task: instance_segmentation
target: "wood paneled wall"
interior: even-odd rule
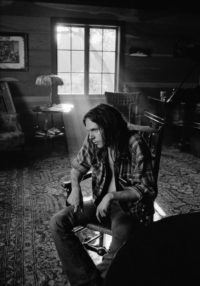
[[[148,103],[147,95],[159,97],[160,90],[166,90],[169,95],[173,87],[179,86],[183,79],[186,78],[185,87],[192,87],[198,84],[200,68],[198,66],[198,56],[193,59],[186,57],[174,57],[174,46],[178,41],[185,40],[192,43],[200,43],[200,18],[198,14],[165,10],[141,10],[110,7],[104,7],[58,4],[53,4],[34,2],[30,3],[17,1],[3,1],[0,5],[0,31],[5,32],[28,33],[28,56],[29,68],[27,72],[19,71],[0,71],[0,77],[14,77],[19,80],[13,88],[13,97],[17,110],[24,114],[29,112],[31,107],[45,103],[48,98],[48,90],[44,88],[35,85],[36,76],[40,74],[52,73],[51,52],[51,17],[79,18],[122,21],[124,24],[124,62],[121,75],[122,81],[121,92],[124,86],[130,91],[142,91],[143,97],[141,101],[145,107]],[[135,47],[145,49],[149,49],[150,53],[149,57],[129,56],[130,49]]]

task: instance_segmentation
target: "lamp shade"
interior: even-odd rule
[[[35,84],[37,85],[44,86],[48,86],[50,87],[49,102],[49,106],[52,106],[53,102],[53,98],[52,87],[55,86],[63,85],[64,84],[62,78],[61,79],[58,75],[50,74],[48,75],[41,75],[36,78]]]
[[[63,81],[58,75],[50,74],[48,75],[41,75],[36,78],[36,85],[50,86],[54,86],[63,85]]]

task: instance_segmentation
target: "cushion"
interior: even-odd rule
[[[9,132],[14,132],[16,129],[16,114],[10,114],[4,113],[0,113],[0,133]]]
[[[24,134],[21,128],[20,124],[17,119],[17,113],[9,113],[1,112],[0,115],[0,151],[13,149],[14,148],[16,147],[24,144]]]

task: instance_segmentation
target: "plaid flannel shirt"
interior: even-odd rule
[[[120,203],[122,208],[127,212],[139,219],[140,222],[145,222],[145,219],[154,213],[153,203],[157,193],[157,185],[153,175],[151,153],[144,139],[137,133],[133,134],[130,134],[129,141],[124,148],[119,154],[116,154],[116,159],[114,163],[115,178],[117,191],[127,190],[131,190],[135,192],[139,195],[139,199],[135,202],[132,201]],[[87,136],[80,150],[72,163],[72,167],[78,170],[83,174],[87,173],[92,168],[92,188],[94,201],[98,206],[98,204],[107,192],[110,180],[112,175],[108,159],[108,148],[103,148],[99,149]]]

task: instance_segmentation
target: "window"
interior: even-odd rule
[[[64,85],[58,87],[58,95],[72,94],[101,95],[106,91],[115,91],[117,86],[118,79],[117,78],[118,70],[117,72],[118,62],[117,64],[118,56],[118,27],[114,26],[95,26],[75,24],[65,24],[61,23],[56,25],[57,65],[57,74],[63,78]]]

